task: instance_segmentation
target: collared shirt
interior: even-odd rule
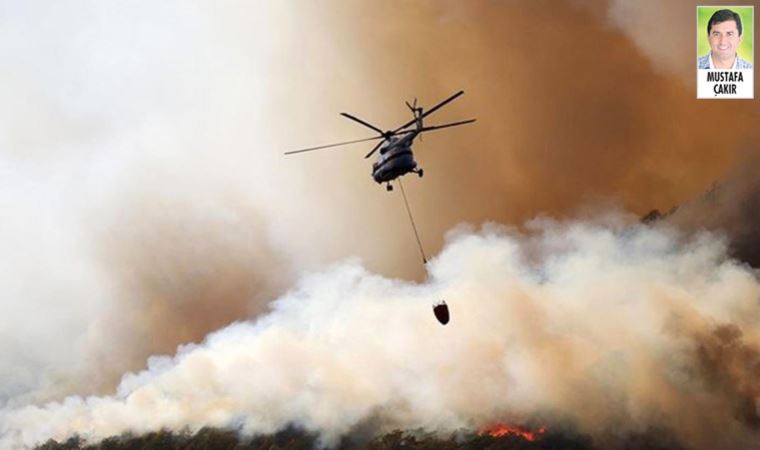
[[[715,68],[711,55],[711,53],[698,58],[698,69],[721,70]],[[752,69],[752,64],[740,58],[737,53],[735,57],[733,66],[729,69],[723,69],[726,70],[735,70]]]

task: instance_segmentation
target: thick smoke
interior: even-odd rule
[[[458,221],[518,223],[540,211],[570,215],[582,203],[612,198],[628,210],[643,214],[655,207],[664,210],[699,195],[705,187],[724,175],[738,161],[739,150],[757,140],[757,102],[697,102],[692,79],[663,68],[663,58],[632,36],[657,35],[662,51],[694,74],[694,8],[673,5],[648,7],[619,2],[476,2],[398,1],[379,4],[354,3],[341,9],[342,20],[333,32],[338,38],[362,41],[356,57],[362,62],[354,76],[374,88],[408,98],[418,96],[426,107],[458,88],[467,91],[463,99],[429,118],[430,124],[471,116],[479,118],[476,124],[438,134],[430,133],[416,150],[427,177],[413,191],[420,204],[420,222],[428,225],[431,245]],[[377,101],[368,120],[392,124],[403,106],[386,112],[387,102]],[[358,113],[368,110],[359,101],[353,109]]]
[[[678,75],[690,88],[695,89],[695,18],[696,2],[686,0],[670,1],[666,3],[647,0],[634,2],[626,0],[610,0],[606,15],[613,26],[623,31],[648,58],[655,72],[670,75]]]
[[[77,433],[92,440],[127,431],[231,426],[250,433],[271,432],[291,423],[322,433],[328,443],[362,423],[373,423],[379,432],[399,427],[443,432],[477,428],[499,421],[541,421],[548,426],[568,420],[598,440],[650,428],[669,429],[692,448],[743,448],[757,437],[757,365],[760,346],[760,281],[751,270],[726,257],[724,242],[706,233],[689,239],[668,228],[654,229],[611,216],[603,223],[533,221],[524,233],[494,225],[477,232],[465,228],[451,234],[445,250],[431,263],[429,282],[415,284],[371,274],[355,262],[344,263],[307,277],[273,304],[273,311],[253,322],[238,322],[208,336],[201,344],[183,346],[175,356],[152,357],[146,370],[124,376],[114,396],[68,397],[64,401],[6,411],[1,419],[3,445],[13,447]],[[430,306],[436,300],[447,299],[454,316],[446,328],[434,321]]]
[[[324,234],[343,222],[325,211],[348,214],[356,205],[325,205],[319,180],[309,176],[313,170],[325,172],[324,167],[282,157],[283,139],[296,131],[314,140],[340,133],[304,115],[299,103],[280,103],[281,95],[331,111],[338,109],[324,93],[308,91],[305,87],[327,85],[334,72],[292,73],[292,61],[308,62],[317,55],[329,68],[344,65],[324,38],[325,28],[310,15],[296,15],[292,4],[267,5],[239,2],[211,10],[199,3],[177,2],[152,5],[138,2],[102,4],[83,2],[54,8],[42,1],[2,6],[0,56],[8,68],[0,74],[3,101],[0,105],[0,202],[4,212],[0,235],[4,251],[0,298],[2,325],[0,376],[0,404],[59,398],[66,393],[110,392],[124,372],[141,368],[149,355],[173,351],[179,344],[201,340],[209,331],[256,314],[292,281],[297,270],[370,249],[333,244],[339,239]],[[300,34],[320,36],[303,49]]]
[[[760,267],[760,229],[757,225],[760,221],[760,212],[757,207],[760,203],[760,178],[756,169],[760,166],[760,152],[746,153],[740,166],[736,168],[725,179],[717,180],[705,194],[670,211],[666,218],[667,222],[680,228],[695,231],[706,229],[723,234],[729,239],[732,253],[737,258],[750,264],[756,268]]]

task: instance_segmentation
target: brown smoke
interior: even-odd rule
[[[716,180],[712,187],[701,196],[678,207],[665,219],[670,223],[681,228],[696,231],[705,229],[724,234],[729,239],[733,255],[755,267],[760,267],[760,230],[757,225],[760,221],[760,177],[757,170],[760,165],[760,152],[753,152],[745,154],[739,166],[735,168],[723,179]]]
[[[445,231],[459,221],[517,223],[538,213],[569,214],[585,203],[611,198],[629,210],[642,214],[652,208],[666,209],[696,195],[734,164],[738,149],[757,137],[757,102],[696,101],[693,80],[683,74],[692,72],[694,60],[694,6],[677,5],[666,9],[622,7],[618,2],[413,2],[396,2],[343,4],[331,35],[343,51],[354,53],[355,65],[342,68],[367,89],[343,107],[387,128],[405,118],[401,100],[418,96],[426,107],[460,88],[466,91],[465,97],[428,119],[431,124],[473,116],[479,119],[475,125],[428,134],[415,148],[427,178],[406,181],[417,208],[426,243],[435,251]],[[653,26],[663,45],[659,48],[637,38]],[[673,72],[672,63],[664,64],[665,54],[686,67]],[[350,186],[360,196],[368,195],[357,185]],[[342,158],[361,158],[359,151]]]
[[[699,357],[708,385],[715,390],[724,392],[727,396],[733,400],[734,413],[736,418],[755,429],[760,428],[760,419],[756,405],[756,400],[760,395],[760,348],[744,341],[742,330],[738,327],[730,324],[717,326],[712,333],[706,336],[700,336]]]
[[[218,196],[199,207],[182,198],[175,198],[139,191],[124,194],[118,223],[108,222],[100,230],[101,248],[100,263],[110,270],[119,296],[117,304],[109,313],[91,325],[93,337],[108,336],[104,341],[91,339],[89,351],[92,367],[98,368],[90,376],[100,383],[90,385],[110,391],[124,372],[143,366],[149,355],[174,353],[179,344],[200,341],[207,333],[239,320],[243,320],[266,311],[266,304],[280,292],[290,276],[289,267],[267,242],[263,219],[240,199]]]

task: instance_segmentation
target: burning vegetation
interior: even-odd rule
[[[538,437],[546,432],[546,427],[540,427],[534,430],[517,425],[503,424],[497,424],[481,430],[479,434],[484,435],[488,435],[497,438],[508,436],[518,436],[528,441],[534,442]]]
[[[63,442],[49,441],[35,450],[245,450],[310,450],[318,448],[333,450],[522,450],[602,450],[615,449],[638,450],[687,450],[669,434],[657,429],[628,435],[603,443],[595,442],[591,437],[579,434],[567,428],[560,431],[549,430],[542,427],[534,430],[519,426],[500,424],[477,433],[468,432],[456,433],[444,438],[429,433],[398,430],[372,438],[356,434],[346,436],[336,446],[325,446],[316,434],[310,433],[291,427],[273,434],[250,437],[245,437],[232,430],[211,428],[204,428],[194,434],[163,431],[149,433],[139,436],[127,434],[106,439],[96,444],[88,444],[80,438],[74,437]]]
[[[589,438],[567,434],[552,434],[543,429],[532,431],[521,427],[498,425],[486,432],[455,434],[447,438],[437,437],[430,433],[396,431],[372,438],[349,435],[334,447],[326,447],[337,450],[385,450],[406,449],[415,450],[504,449],[537,450],[561,448],[571,450],[596,450]],[[109,438],[97,444],[88,444],[80,438],[75,437],[63,442],[50,441],[35,448],[39,450],[145,450],[150,449],[173,450],[276,450],[307,450],[323,448],[317,436],[292,427],[274,434],[254,437],[244,437],[231,430],[205,428],[194,434],[163,431],[137,436],[129,434]]]

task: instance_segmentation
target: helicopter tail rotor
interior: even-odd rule
[[[417,107],[417,99],[415,96],[413,103],[411,104],[407,101],[405,101],[406,106],[408,107],[410,111],[414,114],[415,118],[423,114],[423,108],[421,107]]]
[[[419,107],[420,113],[418,117],[415,113],[415,118],[392,131],[395,133],[399,132],[416,123],[418,119],[423,118],[431,114],[455,99],[465,93],[463,91],[459,91],[448,98],[439,103],[430,109],[423,112]]]

